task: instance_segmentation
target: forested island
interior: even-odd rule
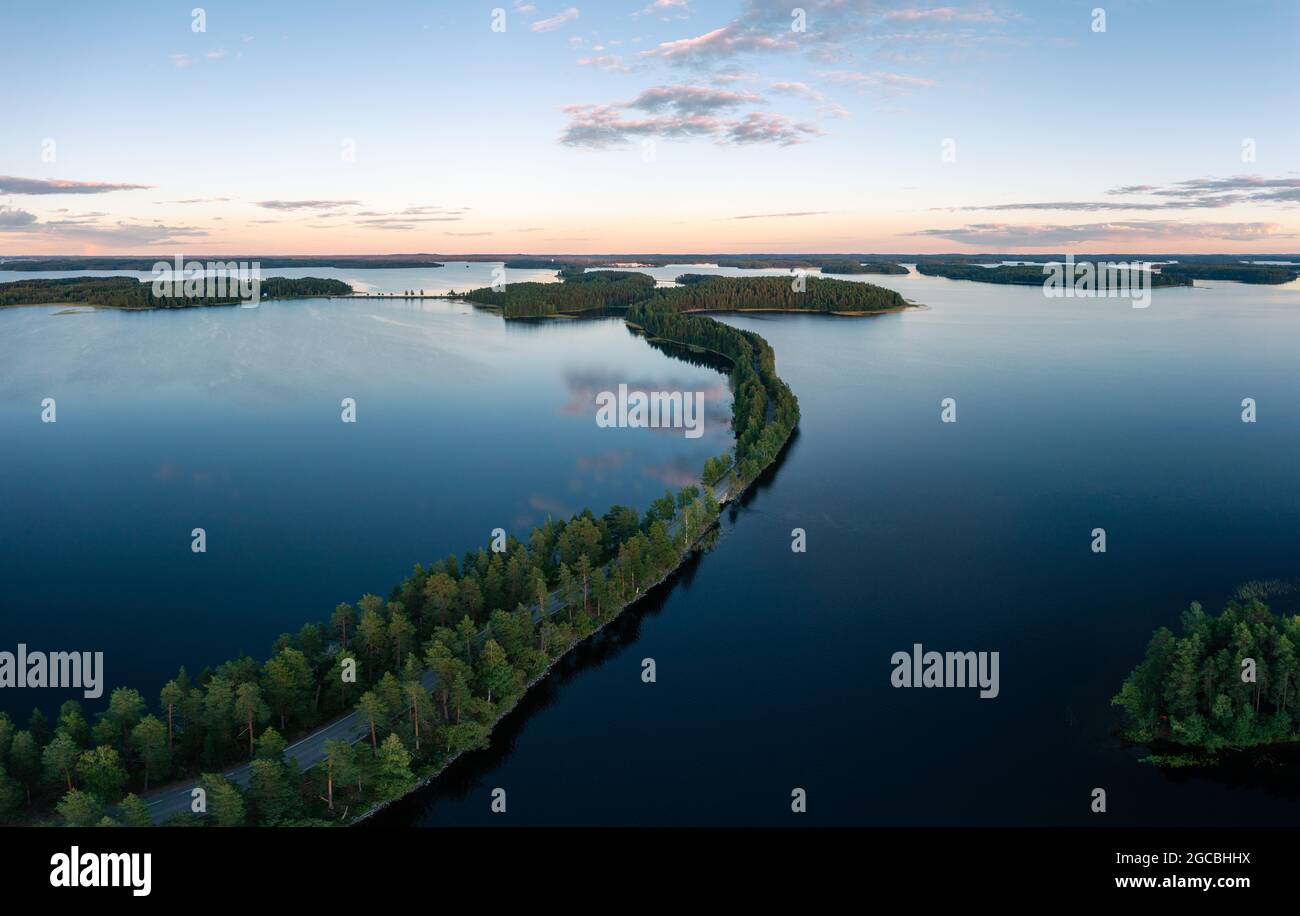
[[[743,492],[778,456],[800,419],[797,399],[776,373],[773,350],[762,337],[647,297],[628,308],[628,320],[653,339],[722,354],[732,363],[734,451],[706,461],[703,484],[666,493],[645,511],[616,505],[599,517],[587,509],[565,521],[546,521],[522,540],[508,538],[502,551],[482,549],[416,567],[385,598],[370,594],[278,639],[263,663],[244,655],[191,675],[182,667],[152,702],[133,688],[118,687],[92,725],[78,701],[65,702],[54,721],[35,709],[24,728],[0,713],[0,822],[146,826],[154,821],[145,793],[172,778],[191,777],[206,792],[206,816],[177,812],[166,823],[185,826],[329,825],[350,823],[434,777],[463,752],[487,746],[493,727],[563,655],[673,573],[713,529],[722,502]],[[302,771],[285,750],[292,741],[342,717],[363,725],[361,742],[326,739],[319,764]],[[614,285],[646,288],[633,274],[629,280],[594,279],[563,284],[585,305],[587,292]],[[228,770],[243,760],[248,770]],[[178,790],[189,805],[188,786]]]
[[[599,271],[591,273],[566,273],[562,283],[523,282],[506,284],[499,290],[488,287],[452,296],[501,310],[506,318],[527,318],[625,308],[654,293],[655,279],[644,274],[621,271]]]
[[[883,261],[866,261],[862,262],[851,260],[840,261],[830,260],[822,260],[817,265],[823,274],[868,274],[891,275],[905,275],[909,272],[907,268],[898,263]]]
[[[1112,703],[1125,711],[1122,736],[1153,751],[1146,761],[1171,767],[1214,763],[1222,751],[1300,741],[1300,665],[1296,654],[1300,639],[1300,616],[1274,613],[1262,598],[1276,597],[1274,588],[1245,588],[1217,615],[1207,614],[1198,602],[1181,615],[1181,636],[1162,626],[1153,634],[1142,662],[1129,674]]]
[[[1215,280],[1225,280],[1253,284],[1280,284],[1290,282],[1300,277],[1300,266],[1255,264],[1231,262],[1215,263],[1187,263],[1179,262],[1158,265],[1162,276],[1187,278],[1189,284],[1192,279]]]
[[[687,273],[677,278],[678,287],[658,288],[650,275],[625,271],[563,272],[561,283],[513,283],[500,290],[485,288],[472,290],[457,296],[470,302],[500,309],[506,318],[538,317],[581,313],[604,308],[628,308],[638,303],[672,311],[793,311],[848,315],[866,315],[908,308],[908,303],[899,293],[871,284],[817,277],[728,277]]]
[[[924,275],[988,283],[1019,285],[1043,285],[1048,275],[1044,268],[1046,264],[983,266],[972,263],[918,262],[916,266],[918,272]],[[1147,271],[1151,287],[1188,287],[1193,285],[1191,276]],[[1123,278],[1124,274],[1131,274],[1125,278],[1135,290],[1140,280],[1130,275],[1136,272],[1129,268],[1121,268],[1116,272]],[[1076,267],[1094,262],[1075,260]],[[1104,264],[1100,273],[1106,274]]]
[[[191,296],[154,294],[152,281],[126,277],[80,277],[74,278],[36,279],[0,283],[0,307],[7,306],[45,304],[76,304],[125,309],[159,309],[235,304],[246,300],[237,295]],[[354,289],[348,284],[335,279],[267,277],[257,281],[260,300],[352,295]],[[237,284],[232,278],[225,292],[237,291]]]

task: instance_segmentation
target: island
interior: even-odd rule
[[[973,263],[919,261],[916,266],[918,272],[924,275],[988,283],[1019,285],[1044,285],[1049,275],[1045,268],[1048,263],[1023,265],[1001,265],[988,267]],[[1194,285],[1190,276],[1143,270],[1152,288],[1165,287],[1189,287]],[[1136,273],[1132,268],[1120,268],[1117,273],[1136,290],[1139,282],[1133,275],[1126,277],[1122,275]],[[1075,260],[1076,267],[1091,263],[1102,263],[1101,272],[1105,272],[1104,262],[1092,262],[1085,260]]]
[[[1144,760],[1166,768],[1214,764],[1224,752],[1300,741],[1300,664],[1295,653],[1300,641],[1300,616],[1275,613],[1264,600],[1295,592],[1294,585],[1264,583],[1243,587],[1218,615],[1207,614],[1199,603],[1194,603],[1181,615],[1181,636],[1162,626],[1155,631],[1142,662],[1128,675],[1112,703],[1125,711],[1121,736],[1152,751]]]
[[[208,296],[154,295],[152,281],[126,277],[78,277],[74,278],[37,279],[0,283],[0,307],[7,306],[50,304],[74,304],[133,310],[163,309],[236,304],[247,301],[237,295],[218,295]],[[269,277],[258,280],[259,300],[304,298],[351,295],[354,291],[350,285],[335,279]],[[235,288],[233,280],[228,286]]]
[[[1211,280],[1226,280],[1251,284],[1280,284],[1292,282],[1300,276],[1300,265],[1276,265],[1234,262],[1191,262],[1159,263],[1160,276],[1180,277],[1190,281],[1194,279]]]
[[[898,292],[867,283],[809,276],[739,277],[693,274],[679,275],[676,287],[658,287],[650,275],[626,271],[561,272],[562,283],[510,283],[499,289],[481,287],[455,296],[472,304],[499,309],[506,318],[561,316],[602,310],[628,309],[639,302],[670,311],[703,312],[764,311],[807,312],[859,316],[902,310],[910,305]]]

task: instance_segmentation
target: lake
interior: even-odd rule
[[[721,319],[765,335],[802,407],[802,425],[786,454],[742,505],[726,511],[717,546],[574,657],[499,728],[491,750],[462,758],[441,781],[389,812],[385,824],[1092,824],[1091,789],[1108,790],[1107,824],[1290,824],[1297,818],[1295,766],[1205,778],[1167,778],[1114,739],[1112,697],[1157,625],[1172,626],[1192,599],[1214,610],[1245,580],[1299,577],[1300,284],[1266,288],[1223,282],[1155,291],[1148,310],[1120,300],[1045,299],[1041,290],[912,275],[854,277],[893,288],[927,308],[873,318],[734,314]],[[4,645],[105,649],[111,680],[155,691],[182,661],[193,671],[243,648],[261,658],[274,636],[366,591],[384,592],[413,564],[481,543],[497,524],[519,531],[550,513],[647,502],[725,446],[728,403],[718,374],[658,353],[613,320],[518,324],[454,303],[398,300],[271,302],[259,308],[53,316],[47,307],[0,310],[0,426],[8,471],[1,479]],[[710,391],[704,439],[596,427],[583,398],[622,379]],[[925,649],[1000,652],[1000,693],[890,687],[893,652]],[[189,553],[189,529],[207,523],[209,553]],[[339,423],[339,398],[357,397],[359,423]],[[40,398],[58,397],[58,424],[39,423]],[[508,815],[489,813],[492,788],[508,789]],[[808,814],[789,814],[792,788],[808,790]],[[435,270],[383,282],[418,289]],[[1240,422],[1244,397],[1258,401],[1259,423]],[[957,423],[940,423],[942,399],[956,399]],[[656,659],[657,683],[641,683],[641,659]],[[1108,552],[1091,552],[1093,528],[1107,529]],[[807,530],[807,553],[789,550],[794,527]]]

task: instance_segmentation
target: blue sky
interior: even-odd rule
[[[6,4],[0,84],[6,86],[0,137],[0,254],[231,253],[814,251],[1300,251],[1300,129],[1294,121],[1300,5],[1289,2],[1056,2],[967,4],[806,0],[801,32],[788,2],[679,0],[267,3]],[[204,31],[195,31],[191,10],[202,4]],[[1105,31],[1094,30],[1098,5],[1105,9]]]

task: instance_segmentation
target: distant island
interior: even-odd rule
[[[927,276],[937,276],[951,279],[1000,284],[1042,286],[1048,276],[1044,269],[1044,264],[1020,265],[1001,265],[987,268],[978,264],[933,262],[917,262],[917,272]],[[1193,285],[1191,277],[1152,272],[1148,272],[1151,287],[1189,287]],[[1121,269],[1120,274],[1133,273],[1132,269]],[[1091,262],[1075,260],[1075,265],[1083,265]]]
[[[865,261],[861,262],[850,260],[841,261],[823,260],[818,265],[823,274],[868,274],[891,275],[905,275],[909,272],[907,268],[898,263],[885,261]]]
[[[236,304],[244,300],[235,295],[189,297],[181,296],[154,296],[152,281],[126,277],[78,277],[74,278],[37,279],[0,283],[0,307],[7,306],[49,304],[80,304],[119,309],[164,309]],[[350,285],[338,280],[317,278],[290,279],[277,277],[259,279],[260,299],[284,299],[352,295],[353,289]]]
[[[650,275],[626,271],[561,272],[562,283],[511,283],[501,289],[481,288],[458,294],[456,298],[501,310],[505,318],[559,316],[589,312],[598,309],[625,309],[637,304],[675,312],[777,311],[810,312],[840,315],[865,315],[901,310],[910,305],[898,292],[871,284],[818,277],[728,277],[711,275],[685,274],[679,277],[677,287],[658,288]]]

